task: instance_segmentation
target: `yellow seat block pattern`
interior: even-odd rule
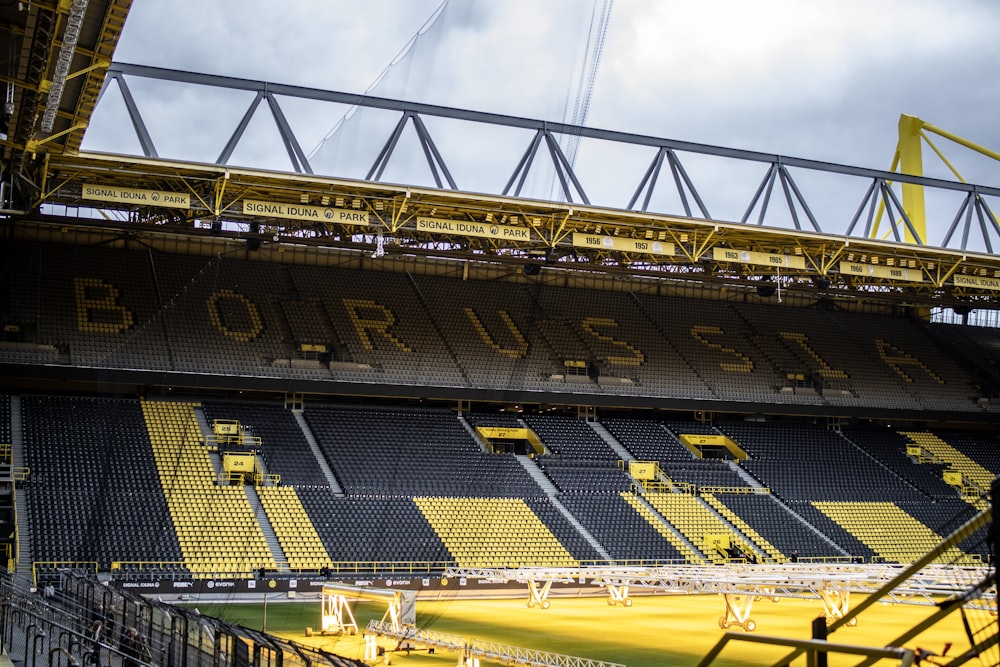
[[[256,487],[258,495],[291,570],[317,570],[332,563],[323,544],[293,487],[271,486]]]
[[[785,562],[790,559],[780,552],[781,551],[762,536],[739,516],[720,501],[712,493],[706,493],[701,496],[706,502],[722,516],[736,527],[742,534],[748,538],[758,547],[766,553],[769,559],[778,562]]]
[[[518,498],[426,497],[414,497],[414,502],[451,553],[458,566],[492,568],[529,566],[550,567],[575,567],[579,564],[526,503]]]
[[[678,549],[689,563],[702,565],[706,563],[705,559],[693,550],[663,523],[663,519],[654,513],[633,494],[628,492],[622,492],[621,496],[669,542]],[[647,493],[645,497],[653,507],[658,507],[650,498],[658,496],[678,495],[663,493]]]
[[[260,567],[275,569],[275,562],[243,488],[239,486],[220,486],[216,484],[215,473],[207,450],[204,446],[194,411],[195,403],[169,402],[153,402],[142,400],[142,408],[167,506],[171,514],[185,564],[196,577],[204,578],[220,574],[249,577]]]
[[[995,474],[991,472],[934,434],[927,432],[904,432],[899,432],[932,454],[938,459],[946,463],[954,470],[961,472],[963,479],[971,482],[985,493],[989,492]],[[985,501],[975,504],[981,509],[985,508],[986,504]]]
[[[887,562],[910,563],[916,561],[941,542],[943,538],[893,503],[889,502],[815,502],[811,504],[844,528]],[[950,548],[939,558],[942,563],[976,564],[977,560],[956,548]]]
[[[653,493],[645,496],[651,506],[679,530],[683,535],[713,562],[718,563],[725,560],[712,543],[710,536],[721,534],[732,535],[733,531],[693,495],[674,493]]]

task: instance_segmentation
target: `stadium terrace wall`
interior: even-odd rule
[[[513,392],[505,390],[353,383],[177,373],[164,373],[124,370],[0,364],[0,392],[32,391],[127,396],[171,396],[175,398],[230,395],[271,397],[300,394],[307,400],[328,401],[340,398],[363,399],[373,402],[390,401],[456,404],[460,402],[503,405],[525,405],[580,406],[611,410],[650,410],[681,413],[756,414],[795,417],[839,417],[874,420],[982,424],[994,424],[997,418],[994,412],[976,413],[940,410],[888,410],[881,408],[775,404],[697,399],[572,394],[553,392]]]

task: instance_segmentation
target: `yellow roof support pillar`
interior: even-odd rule
[[[900,173],[917,176],[923,176],[921,133],[924,124],[921,119],[903,114],[899,118],[898,129],[899,137],[897,147]],[[926,240],[926,213],[923,186],[903,182],[902,187],[902,205],[909,219],[920,238]],[[908,228],[904,228],[905,242],[912,243],[916,242]]]

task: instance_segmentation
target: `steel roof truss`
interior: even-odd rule
[[[823,234],[823,232],[813,214],[797,185],[785,166],[779,163],[779,173],[785,193],[787,204],[795,222],[796,229],[801,229],[798,220],[797,210],[792,198],[793,195],[815,231]]]
[[[779,160],[771,163],[766,174],[761,181],[741,219],[741,224],[746,224],[754,209],[760,204],[757,219],[757,226],[763,226],[774,185],[775,179],[779,180],[792,221],[796,230],[801,230],[802,226],[799,217],[799,207],[804,213],[815,231],[823,232],[797,185],[785,166]]]
[[[996,218],[983,198],[977,194],[975,198],[976,209],[979,220],[984,242],[989,253],[993,254],[993,248],[989,236],[987,221],[988,220],[994,230],[1000,233],[1000,225],[998,225]]]
[[[591,203],[575,174],[571,165],[554,137],[550,131],[544,129],[544,137],[551,156],[554,168],[561,184],[564,196],[569,203],[574,202],[567,178],[571,182],[583,203],[587,205]]]
[[[135,130],[143,153],[147,157],[159,157],[135,101],[123,75],[117,72],[109,72],[109,75],[114,78],[117,82],[129,115],[130,119]]]
[[[942,245],[947,246],[953,234],[956,230],[963,214],[966,214],[966,223],[965,227],[967,236],[967,232],[969,221],[969,216],[971,215],[970,204],[974,199],[974,193],[969,192],[964,198],[953,220],[946,233]],[[961,249],[965,249],[964,241]]]
[[[384,144],[371,168],[366,176],[366,180],[380,180],[396,148],[408,121],[412,120],[417,137],[436,186],[440,189],[445,188],[441,179],[442,173],[451,190],[458,190],[457,186],[430,134],[418,113],[411,111],[404,111],[389,137]]]
[[[520,195],[524,183],[541,141],[543,132],[540,128],[536,132],[532,140],[520,159],[502,192],[504,196],[508,195],[515,181],[517,181],[517,185],[513,195],[516,197]]]
[[[676,190],[686,216],[691,217],[692,211],[688,198],[688,191],[697,205],[703,218],[712,219],[706,207],[690,178],[676,154],[672,148],[661,146],[651,162],[628,204],[626,208],[633,209],[640,195],[645,191],[642,205],[639,210],[644,213],[648,211],[651,198],[656,186],[664,158],[666,157],[672,174]]]
[[[287,151],[294,170],[298,173],[306,173],[311,175],[314,173],[303,151],[289,125],[283,113],[277,100],[270,91],[265,91],[264,95],[268,103],[282,140]]]
[[[412,120],[433,177],[438,188],[443,188],[442,182],[438,172],[439,167],[441,172],[444,176],[449,186],[453,190],[457,190],[458,188],[442,157],[421,118],[418,114],[412,114]]]
[[[371,168],[364,179],[369,180],[380,181],[382,175],[390,157],[396,146],[408,119],[409,112],[403,112],[392,133],[384,144]]]
[[[898,199],[895,193],[889,185],[887,181],[882,180],[880,184],[882,192],[882,197],[885,204],[886,211],[891,215],[894,206],[901,220],[911,235],[911,238],[919,245],[924,245],[924,241],[912,223],[904,208]],[[890,221],[890,225],[896,241],[901,242],[898,230],[898,224]],[[890,206],[889,201],[891,201],[893,206]]]
[[[874,216],[874,205],[873,194],[878,183],[878,179],[873,178],[870,185],[858,206],[858,207],[844,235],[851,236],[854,229],[860,219],[866,204],[869,204],[869,212],[866,223],[864,238],[870,238],[871,227]]]
[[[264,92],[259,90],[236,128],[217,159],[217,164],[227,164],[232,154],[243,135],[264,96]]]

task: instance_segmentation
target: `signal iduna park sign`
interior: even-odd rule
[[[190,208],[190,194],[167,191],[139,189],[112,186],[85,184],[82,189],[82,199],[87,200],[94,200],[173,208]]]
[[[369,214],[365,211],[300,204],[291,204],[247,199],[243,201],[242,214],[254,216],[342,224],[361,225],[365,226],[369,225]]]
[[[416,217],[416,231],[470,236],[496,239],[522,241],[529,241],[531,236],[529,228],[523,227],[468,221],[462,221],[425,217]]]

